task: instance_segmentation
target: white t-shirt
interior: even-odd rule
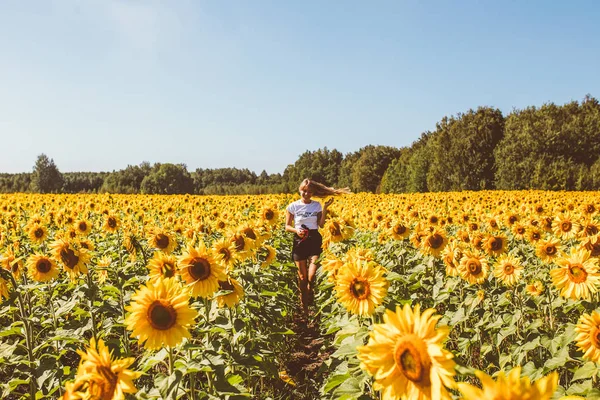
[[[322,211],[322,205],[317,201],[311,200],[311,203],[306,204],[300,199],[292,203],[287,207],[287,211],[294,216],[294,225],[297,229],[303,224],[310,229],[318,229],[318,213]]]

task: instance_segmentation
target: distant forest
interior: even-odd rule
[[[498,108],[482,107],[442,119],[437,123],[435,131],[426,131],[409,147],[398,148],[387,146],[370,145],[345,155],[335,149],[326,148],[305,152],[281,174],[256,173],[247,169],[229,168],[187,170],[184,164],[157,163],[152,165],[146,162],[113,172],[85,172],[61,173],[52,160],[43,154],[38,157],[31,173],[0,174],[0,192],[81,193],[214,194],[248,194],[287,193],[296,191],[301,180],[308,177],[334,187],[349,187],[355,192],[372,192],[395,193],[496,189],[589,190],[600,190],[600,102],[589,95],[581,101],[558,105],[552,103],[515,110],[505,116]]]

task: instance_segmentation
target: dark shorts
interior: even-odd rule
[[[304,239],[295,234],[293,240],[292,252],[293,260],[296,261],[308,260],[312,256],[317,256],[321,255],[322,251],[322,236],[316,228],[315,230],[309,230],[308,235]]]

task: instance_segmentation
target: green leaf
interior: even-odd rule
[[[575,370],[573,376],[572,381],[578,381],[576,380],[587,379],[596,376],[600,373],[600,370],[595,362],[588,362],[581,367]]]

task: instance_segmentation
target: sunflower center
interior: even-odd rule
[[[334,221],[329,229],[332,236],[341,236],[340,224]]]
[[[247,228],[245,228],[242,232],[246,237],[252,240],[254,240],[257,238],[255,233],[253,229],[249,227]]]
[[[13,273],[17,273],[19,269],[19,264],[17,263],[13,263],[11,268]]]
[[[545,250],[546,254],[551,256],[552,255],[556,254],[557,250],[557,248],[556,247],[552,245],[549,245],[545,247]]]
[[[436,233],[430,236],[429,235],[427,242],[429,246],[433,249],[436,249],[440,247],[443,243],[443,237],[439,234]]]
[[[400,235],[405,233],[406,231],[406,227],[403,225],[396,225],[394,228],[394,233]]]
[[[482,269],[481,263],[477,260],[472,259],[467,262],[467,268],[470,274],[475,275],[477,275],[481,273]]]
[[[44,230],[41,228],[37,228],[34,232],[34,236],[38,239],[42,238],[44,235]]]
[[[39,260],[36,265],[36,269],[41,273],[48,273],[51,269],[51,262],[50,264],[49,260],[43,259],[41,260]]]
[[[431,362],[426,347],[421,339],[411,333],[401,338],[396,345],[394,351],[394,360],[396,365],[407,379],[421,386],[429,386],[430,382],[429,378],[430,376]]]
[[[591,214],[591,213],[595,212],[595,206],[591,204],[590,204],[586,206],[586,211]]]
[[[230,251],[226,248],[223,248],[219,250],[219,255],[220,253],[223,257],[223,261],[227,262],[228,261],[230,260],[231,256],[231,255]]]
[[[116,228],[117,224],[116,218],[112,217],[109,217],[107,222],[108,226],[112,229]]]
[[[490,248],[494,251],[498,251],[502,249],[503,243],[502,239],[497,237],[493,237],[491,241]]]
[[[86,231],[87,229],[87,223],[82,221],[78,225],[79,230],[82,231]]]
[[[591,339],[592,345],[598,349],[600,349],[600,327],[596,326],[594,330],[590,336],[591,336]]]
[[[234,290],[234,288],[233,284],[228,281],[219,281],[219,286],[220,290]]]
[[[569,276],[574,283],[580,283],[586,281],[587,277],[587,272],[583,267],[581,264],[574,264],[569,266],[568,272]]]
[[[218,223],[217,221],[217,228],[219,229],[223,229],[225,227],[225,223],[223,221],[219,221]]]
[[[591,236],[597,234],[599,231],[597,226],[590,224],[585,227],[585,231],[588,236]]]
[[[245,245],[245,241],[243,236],[236,236],[233,241],[234,244],[237,251],[241,251],[244,249]]]
[[[272,220],[274,216],[274,212],[271,210],[266,210],[264,214],[264,218],[267,220]]]
[[[73,269],[77,264],[79,262],[79,258],[71,248],[65,248],[67,249],[62,249],[60,252],[60,256],[62,261],[68,269]]]
[[[198,257],[193,259],[188,268],[188,271],[193,278],[197,281],[201,281],[207,279],[211,274],[211,267],[209,261],[204,258]]]
[[[161,269],[162,271],[162,275],[167,278],[173,277],[175,274],[175,270],[174,265],[168,262],[165,262],[162,267]]]
[[[355,278],[350,285],[350,290],[354,298],[358,300],[364,300],[369,296],[370,292],[370,287],[369,282],[363,279],[359,278]]]
[[[564,232],[568,232],[570,231],[572,227],[572,223],[569,221],[565,221],[561,223],[561,230]]]
[[[513,265],[509,264],[505,264],[503,268],[504,274],[509,275],[513,274],[515,269]]]
[[[174,326],[177,320],[177,313],[172,305],[162,300],[156,300],[149,306],[147,314],[148,320],[150,324],[154,329],[161,330],[167,330]]]
[[[156,244],[159,249],[164,249],[168,247],[170,242],[169,237],[166,235],[161,233],[156,236]]]
[[[116,387],[118,382],[118,378],[116,374],[108,367],[103,365],[97,366],[97,374],[104,378],[100,380],[92,380],[90,386],[90,391],[93,396],[102,400],[109,400],[113,398]]]
[[[539,240],[541,237],[539,232],[533,232],[531,235],[531,239],[533,239],[535,241]]]
[[[436,216],[431,216],[429,220],[431,224],[437,224],[438,222],[438,217]]]
[[[516,230],[519,235],[523,235],[525,232],[525,228],[523,227],[518,227]]]
[[[508,220],[510,224],[514,224],[517,220],[519,218],[515,217],[517,216],[511,215]]]

